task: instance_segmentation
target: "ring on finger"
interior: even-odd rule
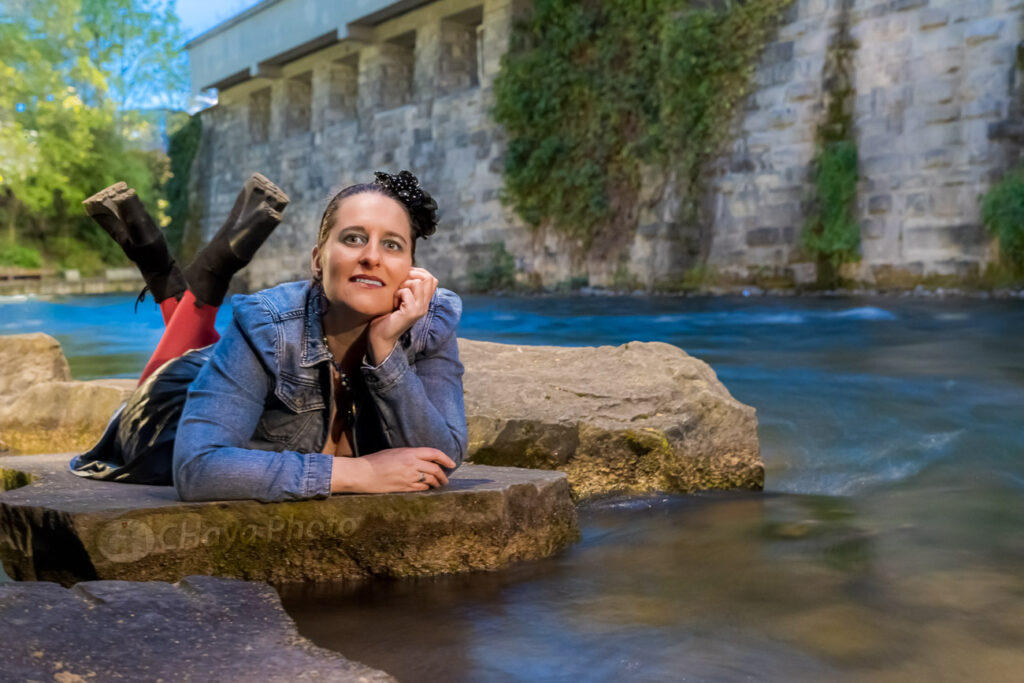
[[[417,481],[418,483],[422,483],[424,482],[426,478],[426,474],[420,471],[420,475],[418,480]]]

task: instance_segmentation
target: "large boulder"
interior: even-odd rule
[[[62,352],[59,342],[51,336],[41,333],[10,335],[0,337],[0,406],[16,395],[38,384],[55,381],[62,382],[71,380],[69,365]]]
[[[460,356],[466,368],[464,383],[469,436],[469,458],[476,463],[562,470],[567,473],[574,498],[580,500],[597,495],[615,493],[686,492],[709,489],[762,489],[764,477],[754,409],[735,400],[708,365],[670,344],[633,342],[616,347],[517,346],[461,339],[459,343]]]
[[[335,495],[327,499],[267,504],[254,501],[181,502],[172,487],[97,481],[76,476],[68,469],[69,455],[0,456],[0,519],[0,561],[13,579],[56,581],[66,585],[82,580],[109,579],[176,581],[193,573],[282,583],[421,576],[503,568],[514,562],[548,557],[576,541],[580,532],[564,473],[469,465],[459,467],[445,487],[424,492],[380,495]]]
[[[3,680],[76,682],[124,680],[169,681],[203,680],[218,681],[325,681],[360,683],[393,681],[392,676],[321,648],[300,636],[273,589],[264,584],[192,575],[174,584],[159,582],[93,581],[76,584],[71,590],[50,582],[0,583],[0,668]]]
[[[87,450],[97,441],[115,411],[137,385],[137,380],[106,379],[83,382],[67,381],[52,381],[34,385],[19,394],[5,405],[0,405],[0,437],[10,450],[21,453],[45,453],[79,451]]]

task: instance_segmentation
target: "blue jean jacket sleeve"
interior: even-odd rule
[[[464,370],[458,356],[457,341],[453,325],[445,328],[441,339],[431,334],[425,348],[416,356],[412,367],[399,344],[379,366],[373,367],[364,362],[362,369],[365,380],[383,421],[390,445],[394,447],[431,447],[442,451],[454,460],[457,466],[461,463],[466,452],[468,440],[464,404],[462,378]]]
[[[330,481],[333,462],[331,455],[320,453],[305,454],[293,451],[272,452],[246,448],[263,413],[266,398],[273,389],[271,377],[235,319],[217,345],[212,356],[191,385],[178,429],[173,458],[173,474],[175,487],[182,500],[211,500],[254,499],[265,502],[305,499],[330,496]]]

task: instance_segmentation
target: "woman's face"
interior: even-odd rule
[[[325,294],[332,305],[342,305],[366,317],[375,317],[391,313],[395,307],[395,292],[408,277],[412,264],[412,238],[410,222],[405,209],[398,201],[375,192],[365,192],[345,198],[337,208],[333,225],[322,248],[318,246],[313,249],[312,262],[314,273],[321,273]]]

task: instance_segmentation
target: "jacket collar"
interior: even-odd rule
[[[301,367],[308,368],[329,360],[332,356],[323,341],[322,314],[326,307],[326,301],[321,289],[317,284],[313,284],[309,289],[306,299],[305,320],[303,331]]]

